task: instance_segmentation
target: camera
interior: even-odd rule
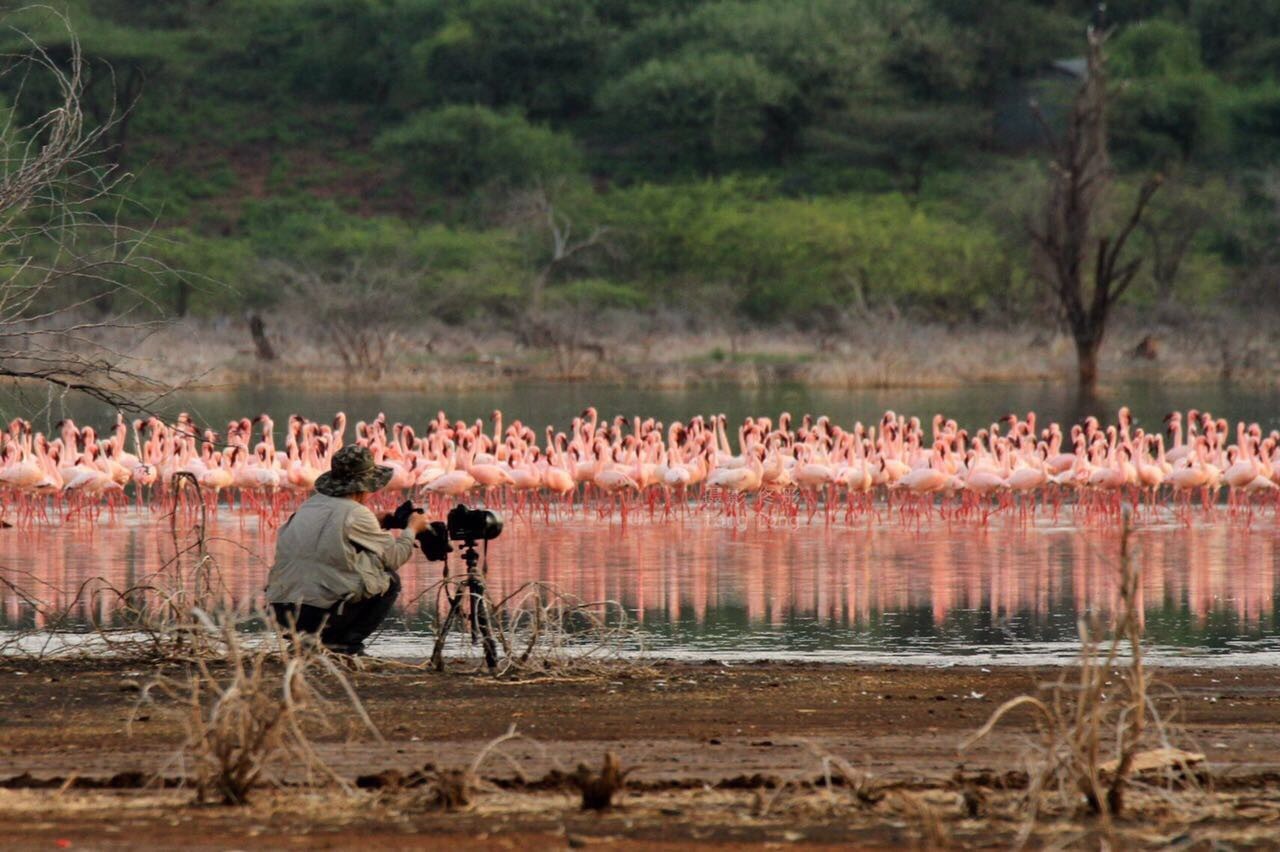
[[[430,524],[427,529],[415,536],[417,543],[428,561],[444,561],[448,553],[454,550],[449,542],[448,530],[445,524],[437,521]],[[390,530],[401,530],[407,527],[409,517],[413,514],[423,512],[410,501],[406,500],[391,513],[382,518],[381,527]]]
[[[501,534],[503,527],[503,518],[496,512],[485,509],[470,509],[459,503],[447,515],[447,528],[449,538],[455,541],[471,542],[493,540]]]

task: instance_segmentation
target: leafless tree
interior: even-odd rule
[[[574,263],[585,260],[594,252],[608,252],[612,248],[608,239],[609,227],[595,226],[584,234],[576,233],[573,219],[555,204],[552,191],[543,186],[513,196],[506,212],[506,220],[526,232],[532,248],[534,272],[528,286],[528,310],[520,329],[521,339],[528,346],[559,348],[568,343],[570,350],[577,346],[565,340],[563,331],[576,338],[580,336],[580,328],[564,329],[561,319],[548,313],[547,291],[550,285]]]
[[[113,346],[127,347],[131,339],[150,332],[156,324],[149,292],[169,273],[162,264],[144,254],[150,232],[125,226],[120,219],[123,174],[104,156],[108,132],[115,118],[90,125],[82,109],[84,67],[78,42],[72,34],[68,60],[55,61],[35,41],[18,32],[29,48],[18,54],[0,57],[0,83],[13,99],[0,124],[0,376],[81,392],[128,411],[145,408],[168,389]],[[23,95],[37,76],[55,83],[58,99],[32,119],[18,118],[32,113]],[[58,15],[70,33],[69,21]]]
[[[1099,235],[1099,222],[1114,183],[1114,174],[1108,153],[1107,124],[1108,95],[1104,61],[1105,31],[1091,27],[1087,33],[1087,72],[1066,119],[1067,125],[1062,135],[1054,134],[1040,115],[1052,149],[1047,196],[1041,214],[1029,224],[1035,272],[1055,296],[1074,339],[1077,353],[1079,389],[1090,396],[1097,389],[1099,353],[1109,315],[1139,273],[1141,258],[1125,258],[1127,242],[1141,223],[1150,200],[1163,181],[1159,174],[1149,177],[1139,190],[1128,217],[1113,234]]]
[[[393,267],[372,267],[360,262],[353,262],[343,270],[321,273],[282,264],[273,268],[270,273],[283,282],[307,315],[318,319],[327,337],[326,344],[339,358],[348,372],[358,372],[376,379],[395,356],[402,341],[401,328],[406,320],[416,315],[406,279],[410,273]]]

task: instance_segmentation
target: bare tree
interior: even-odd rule
[[[1040,217],[1029,224],[1035,272],[1055,295],[1076,344],[1079,390],[1090,395],[1097,389],[1099,352],[1111,311],[1131,285],[1139,270],[1141,258],[1124,258],[1129,239],[1141,223],[1148,204],[1163,181],[1158,173],[1146,180],[1139,191],[1128,216],[1114,234],[1098,235],[1099,222],[1115,180],[1108,152],[1107,127],[1108,96],[1104,62],[1105,31],[1091,26],[1087,32],[1087,72],[1070,110],[1065,131],[1056,137],[1041,114],[1040,119],[1052,148],[1047,196]]]
[[[29,48],[18,55],[0,57],[0,82],[13,100],[0,125],[0,376],[82,392],[119,408],[139,410],[170,388],[148,376],[121,350],[155,327],[154,308],[147,291],[169,270],[143,252],[149,233],[121,223],[121,184],[125,177],[104,155],[113,118],[90,127],[82,110],[83,64],[78,40],[71,34],[68,60],[55,61],[33,40],[17,32]],[[35,76],[46,77],[56,85],[57,101],[26,122],[18,117],[30,113],[22,96]],[[53,15],[71,32],[67,19],[46,8]]]
[[[300,304],[303,313],[319,320],[326,335],[329,347],[339,358],[348,372],[358,372],[376,379],[398,352],[402,341],[399,326],[417,314],[405,281],[409,273],[394,268],[370,267],[354,261],[347,268],[334,272],[319,273],[281,264],[274,268],[273,274],[285,283]]]
[[[563,210],[557,209],[550,192],[543,186],[513,197],[506,213],[507,221],[521,227],[529,236],[534,247],[530,252],[538,257],[534,262],[535,270],[528,286],[528,313],[521,335],[528,346],[557,346],[561,343],[554,319],[547,315],[547,291],[552,282],[576,261],[581,261],[595,251],[608,251],[611,247],[608,242],[609,228],[598,225],[585,234],[576,234],[574,222]]]

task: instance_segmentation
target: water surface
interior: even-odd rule
[[[1166,385],[1159,383],[1128,383],[1106,386],[1097,399],[1081,400],[1070,385],[1050,383],[988,384],[941,389],[837,390],[784,384],[755,388],[720,386],[672,390],[638,389],[614,385],[560,383],[460,392],[386,392],[244,387],[233,390],[184,393],[156,403],[155,410],[169,417],[186,410],[203,424],[221,430],[230,418],[250,417],[265,412],[281,423],[290,413],[325,422],[341,409],[353,420],[371,419],[383,411],[391,421],[423,424],[442,409],[455,419],[487,418],[495,408],[538,429],[551,423],[561,428],[588,405],[595,405],[601,416],[652,417],[665,421],[724,412],[733,423],[747,416],[776,416],[780,413],[827,415],[844,425],[877,420],[887,409],[926,420],[940,411],[970,428],[985,426],[1007,413],[1037,411],[1042,423],[1050,419],[1073,423],[1088,413],[1111,422],[1119,405],[1129,405],[1139,425],[1158,430],[1165,413],[1195,407],[1226,418],[1260,422],[1266,430],[1280,427],[1280,386],[1267,389],[1229,384]],[[64,416],[98,425],[114,422],[114,413],[100,403],[73,394],[53,395],[0,386],[0,415],[31,417],[39,428],[48,429]]]
[[[998,520],[990,527],[927,525],[919,531],[888,522],[782,527],[727,525],[707,514],[687,522],[612,524],[590,520],[514,523],[492,549],[491,586],[501,595],[534,578],[551,582],[586,600],[616,599],[640,621],[653,652],[683,656],[868,659],[888,654],[897,659],[1047,660],[1071,654],[1079,615],[1111,610],[1116,530],[1044,521],[1028,526]],[[461,393],[385,393],[251,388],[180,395],[159,406],[169,416],[183,409],[217,428],[229,419],[269,412],[279,422],[292,413],[323,420],[344,409],[353,421],[384,412],[391,420],[422,424],[442,408],[454,419],[486,418],[495,407],[538,428],[548,423],[563,427],[588,404],[604,415],[649,416],[664,420],[725,412],[732,422],[748,415],[827,414],[841,424],[875,420],[887,409],[924,418],[941,411],[974,429],[1008,412],[1037,411],[1041,419],[1071,421],[1088,412],[1110,421],[1121,403],[1131,406],[1139,424],[1154,430],[1168,411],[1194,407],[1280,429],[1280,391],[1228,385],[1162,385],[1153,383],[1107,386],[1100,400],[1081,402],[1070,389],[1051,384],[986,385],[948,389],[842,391],[789,386],[661,391],[588,384],[535,385]],[[1147,634],[1162,658],[1266,661],[1280,649],[1276,631],[1277,524],[1270,511],[1248,527],[1219,515],[1186,526],[1170,522],[1147,525],[1137,534]],[[138,583],[172,558],[175,546],[166,522],[146,512],[96,526],[0,531],[0,627],[32,626],[40,619],[29,598],[72,605],[79,585],[98,575],[121,589]],[[274,546],[273,532],[225,512],[212,528],[212,549],[234,602],[247,607],[257,602]],[[0,413],[30,416],[46,430],[64,415],[103,425],[115,417],[100,404],[71,396],[43,396],[0,389]],[[419,655],[435,601],[417,600],[404,609],[400,625],[382,637],[382,652]],[[413,601],[438,578],[439,569],[417,558],[405,573],[406,601]],[[111,598],[73,603],[82,616],[110,616]]]
[[[1075,646],[1077,618],[1086,613],[1109,614],[1114,607],[1118,529],[1042,521],[1028,525],[998,519],[988,527],[937,522],[917,530],[887,520],[828,525],[731,524],[709,515],[681,521],[636,521],[626,525],[593,519],[513,521],[490,549],[490,589],[499,599],[532,579],[544,581],[585,601],[617,600],[641,626],[650,653],[682,657],[865,660],[891,656],[908,660],[1049,661],[1067,659]],[[1280,532],[1270,514],[1248,526],[1224,520],[1147,523],[1134,534],[1147,638],[1159,656],[1266,662],[1280,649],[1276,628]],[[13,586],[0,591],[0,628],[39,627],[33,597],[83,619],[111,620],[115,597],[82,593],[97,577],[119,590],[139,584],[174,558],[174,540],[168,524],[144,511],[97,527],[40,528],[0,533],[0,571]],[[232,604],[246,609],[259,605],[275,534],[225,510],[211,526],[209,546]],[[379,638],[381,653],[422,656],[437,609],[431,590],[441,570],[417,556],[403,571],[404,592],[397,622]]]

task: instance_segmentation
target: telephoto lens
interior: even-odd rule
[[[496,538],[501,534],[503,527],[503,519],[497,512],[486,509],[470,509],[461,503],[448,513],[448,537],[455,541],[488,541]]]

